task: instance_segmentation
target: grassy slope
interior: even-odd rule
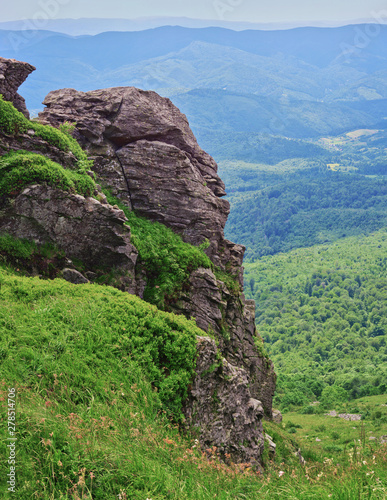
[[[186,357],[192,357],[192,338],[198,331],[190,321],[162,312],[138,299],[111,288],[94,285],[75,286],[61,280],[49,281],[21,277],[1,269],[1,401],[2,406],[1,447],[4,455],[7,436],[5,418],[8,387],[15,386],[17,391],[16,435],[17,439],[17,497],[21,500],[34,498],[59,500],[64,498],[157,500],[169,499],[316,498],[324,498],[333,491],[337,498],[383,498],[371,488],[383,488],[376,483],[375,475],[382,477],[385,452],[376,450],[375,474],[367,477],[367,470],[358,463],[350,465],[350,476],[344,468],[338,473],[317,460],[307,472],[298,466],[293,453],[292,439],[277,425],[266,423],[267,430],[278,442],[278,454],[276,462],[269,463],[269,458],[265,457],[268,468],[264,476],[243,465],[237,466],[219,464],[214,449],[201,454],[192,439],[181,436],[163,412],[163,393],[163,389],[156,393],[154,386],[171,377],[158,376],[158,367],[166,366],[171,374],[178,373]],[[153,339],[159,335],[176,339],[169,346],[175,350],[168,359],[164,342],[156,348]],[[8,472],[7,463],[2,461],[2,478]],[[2,482],[0,491],[4,496],[6,485]],[[149,339],[146,344],[140,340],[142,336]],[[325,478],[316,479],[321,470]],[[133,328],[137,320],[142,325]],[[371,450],[365,449],[367,457]]]

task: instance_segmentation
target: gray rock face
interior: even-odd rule
[[[186,118],[170,101],[153,92],[140,90],[132,87],[120,87],[84,93],[69,89],[51,92],[44,101],[46,108],[39,116],[43,121],[55,125],[68,121],[77,123],[77,138],[94,158],[96,172],[113,191],[118,196],[140,214],[164,224],[181,234],[185,241],[197,245],[208,239],[211,244],[206,252],[216,265],[224,266],[230,255],[241,265],[244,249],[238,245],[228,245],[225,241],[223,232],[229,211],[229,203],[219,197],[225,194],[224,185],[217,174],[217,166],[214,160],[199,147]]]
[[[275,423],[281,424],[283,419],[282,413],[278,410],[273,410],[272,413],[272,418]]]
[[[216,446],[221,455],[230,454],[234,460],[243,462],[258,463],[264,448],[264,443],[262,423],[263,411],[261,403],[252,397],[248,386],[249,376],[242,368],[234,366],[225,359],[220,358],[215,341],[207,337],[198,337],[198,358],[196,371],[197,375],[192,385],[188,402],[185,411],[188,426],[192,429],[197,429],[199,440],[204,447]]]
[[[273,441],[273,438],[269,435],[266,432],[265,434],[265,440],[267,444],[270,458],[273,459],[274,459],[276,452],[276,445]]]
[[[15,59],[5,59],[0,56],[0,92],[6,101],[11,101],[17,109],[23,113],[26,117],[30,117],[26,107],[24,98],[17,93],[19,86],[25,81],[29,74],[35,70],[36,68],[30,64],[14,60]]]
[[[26,238],[40,244],[48,242],[54,243],[66,252],[67,256],[78,258],[91,268],[122,268],[127,276],[127,290],[134,290],[134,271],[138,252],[130,242],[130,229],[124,224],[127,219],[122,211],[101,203],[93,198],[85,198],[80,195],[74,195],[47,186],[35,185],[26,188],[15,198],[9,201],[0,212],[1,231],[9,233],[19,238]]]
[[[271,361],[258,353],[255,344],[256,333],[255,326],[255,310],[251,307],[253,301],[246,301],[243,294],[234,291],[230,291],[224,283],[216,278],[212,271],[208,269],[199,269],[191,274],[188,292],[182,292],[178,302],[171,308],[176,313],[195,318],[198,326],[204,330],[214,332],[217,336],[222,355],[232,364],[243,368],[248,375],[252,396],[261,401],[264,409],[266,418],[272,418],[272,400],[275,388],[275,376]]]
[[[71,282],[69,283],[78,284],[84,284],[89,283],[89,280],[79,272],[77,270],[73,269],[66,268],[62,270],[62,275],[65,280]]]

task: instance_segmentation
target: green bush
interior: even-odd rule
[[[311,405],[305,405],[300,411],[301,414],[314,414],[315,412],[315,407]]]
[[[295,423],[291,421],[287,421],[289,422],[286,422],[285,427],[287,429],[294,428],[298,428],[302,429],[302,426],[299,424]]]
[[[89,196],[95,191],[95,183],[88,174],[75,172],[65,169],[60,165],[41,155],[24,151],[16,151],[0,157],[0,194],[5,195],[20,191],[24,186],[34,183],[44,183],[62,190],[80,194],[84,196]]]
[[[11,254],[15,258],[19,258],[28,259],[33,253],[36,249],[36,244],[26,239],[17,239],[6,233],[2,233],[4,234],[0,234],[0,253]]]
[[[108,190],[104,190],[108,200],[113,205],[118,205],[124,212],[128,219],[132,235],[131,241],[136,247],[139,253],[139,262],[143,267],[146,274],[147,285],[144,295],[144,300],[156,305],[160,308],[168,310],[169,305],[176,301],[181,290],[192,272],[201,267],[213,269],[213,264],[203,250],[205,246],[196,247],[183,241],[181,237],[165,226],[157,222],[151,221],[137,215],[113,196]]]
[[[18,271],[18,272],[29,275],[38,275],[41,277],[53,279],[57,277],[59,273],[66,265],[66,257],[64,252],[54,245],[48,242],[38,246],[35,242],[24,239],[16,238],[5,232],[0,235],[0,260]]]

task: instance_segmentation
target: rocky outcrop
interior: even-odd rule
[[[187,425],[197,431],[202,446],[216,446],[222,454],[231,454],[235,461],[259,462],[264,444],[262,417],[271,418],[275,378],[272,363],[260,352],[254,321],[254,302],[245,300],[243,293],[243,247],[224,239],[224,229],[230,206],[222,197],[225,193],[214,160],[199,147],[184,115],[169,101],[152,92],[122,87],[84,93],[69,89],[52,92],[45,99],[46,108],[40,115],[41,121],[56,126],[67,121],[76,123],[75,136],[94,161],[94,170],[100,180],[129,207],[147,218],[158,221],[173,229],[187,242],[198,245],[208,240],[207,254],[215,265],[214,269],[199,268],[192,273],[180,292],[168,304],[169,310],[196,319],[197,325],[214,338],[200,337],[198,341],[198,359],[196,371],[184,409]],[[96,273],[101,266],[115,269],[120,277],[119,287],[142,297],[146,284],[146,274],[137,260],[137,252],[130,242],[130,231],[123,211],[108,204],[100,192],[95,193],[99,200],[66,193],[50,187],[35,185],[3,201],[0,207],[0,228],[16,236],[58,245],[71,258],[77,258],[85,262],[87,269],[81,276],[69,269],[63,271],[67,278],[80,283],[95,279]],[[0,133],[0,155],[8,151],[21,148],[44,154],[66,168],[74,168],[75,160],[72,155],[58,150],[29,131],[15,138]]]
[[[46,108],[39,116],[44,122],[56,125],[67,121],[76,122],[77,138],[94,159],[94,170],[115,194],[140,214],[164,224],[181,234],[184,240],[197,246],[207,239],[210,244],[206,252],[216,265],[225,266],[231,254],[241,267],[244,247],[229,244],[225,241],[223,232],[229,211],[229,202],[220,198],[225,194],[224,185],[217,174],[217,166],[213,159],[199,147],[186,118],[170,101],[153,92],[140,90],[132,87],[120,87],[83,93],[69,89],[51,92],[44,101]]]
[[[19,86],[25,81],[29,74],[35,70],[36,68],[30,64],[14,60],[15,59],[5,59],[0,56],[0,94],[2,94],[4,99],[13,103],[16,108],[28,118],[29,118],[29,114],[27,110],[24,98],[17,93]]]
[[[16,237],[34,241],[38,244],[51,243],[64,250],[69,257],[79,259],[90,269],[115,269],[125,276],[125,288],[131,292],[135,292],[135,267],[137,256],[137,250],[130,242],[130,229],[124,224],[127,219],[122,211],[101,203],[93,198],[85,198],[80,195],[74,195],[48,186],[34,185],[26,188],[18,195],[3,202],[0,212],[1,231],[11,234]]]
[[[225,359],[219,357],[219,351],[214,340],[207,337],[198,337],[198,358],[196,371],[197,375],[192,385],[188,402],[185,410],[185,414],[189,428],[197,431],[201,444],[205,447],[216,446],[218,452],[222,455],[230,454],[233,459],[237,461],[256,463],[263,451],[264,443],[261,420],[263,416],[263,410],[261,402],[252,397],[249,387],[249,376],[242,368],[234,366]]]
[[[275,387],[275,376],[271,362],[257,351],[255,344],[254,303],[246,300],[241,292],[243,284],[243,270],[242,266],[244,247],[230,242],[224,238],[224,228],[229,212],[229,203],[221,198],[225,193],[223,184],[217,174],[217,166],[213,159],[199,147],[186,118],[170,101],[152,92],[120,87],[89,92],[79,92],[72,89],[65,89],[51,92],[44,101],[46,108],[40,115],[41,120],[56,126],[66,121],[75,122],[77,139],[94,159],[94,170],[116,195],[139,214],[162,223],[181,235],[185,241],[197,246],[207,239],[210,244],[206,252],[216,266],[234,276],[239,282],[240,290],[232,290],[209,270],[199,269],[192,274],[188,285],[175,303],[169,306],[172,311],[196,318],[197,324],[206,331],[213,331],[217,336],[222,354],[228,362],[243,369],[248,376],[252,397],[261,401],[267,418],[271,418],[272,400]]]

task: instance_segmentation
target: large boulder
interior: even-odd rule
[[[223,232],[229,211],[229,202],[220,198],[225,195],[224,185],[217,174],[217,166],[214,160],[200,148],[189,126],[187,118],[170,101],[151,91],[144,91],[131,87],[119,87],[89,92],[81,92],[71,89],[64,89],[52,92],[44,99],[45,109],[39,116],[44,122],[56,125],[67,121],[76,123],[76,137],[94,159],[94,169],[115,194],[140,214],[163,223],[181,235],[185,241],[197,245],[209,240],[209,246],[206,252],[216,265],[224,266],[234,249],[238,267],[242,262],[244,247],[227,245]]]
[[[125,288],[135,294],[135,267],[137,256],[137,250],[130,242],[130,228],[124,224],[127,220],[123,212],[107,204],[103,204],[94,198],[68,193],[48,186],[35,185],[24,188],[20,194],[4,201],[0,209],[0,230],[19,238],[24,238],[35,242],[39,245],[46,243],[54,244],[64,251],[69,258],[76,258],[82,261],[88,269],[104,269],[109,270],[116,269],[126,276]]]

